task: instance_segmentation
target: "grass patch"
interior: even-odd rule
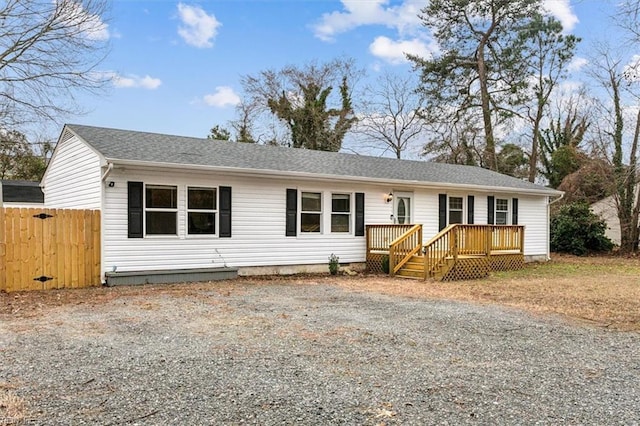
[[[27,414],[27,405],[23,398],[16,396],[7,386],[0,384],[0,425],[2,426],[17,425],[24,424]]]

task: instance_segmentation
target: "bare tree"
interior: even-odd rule
[[[473,110],[464,111],[457,120],[448,120],[449,116],[447,112],[441,113],[439,109],[427,109],[422,111],[423,118],[427,121],[429,139],[423,148],[422,155],[434,161],[447,163],[479,166],[483,166],[484,139],[481,120],[475,115]]]
[[[236,142],[253,143],[257,142],[253,136],[254,116],[255,110],[259,108],[254,104],[244,101],[236,106],[237,119],[230,122],[230,124],[236,132]]]
[[[74,97],[81,91],[95,91],[104,87],[108,77],[96,71],[96,67],[106,55],[108,48],[108,29],[103,19],[106,9],[107,0],[6,0],[0,3],[0,127],[9,128],[44,119],[49,120],[81,111]]]
[[[412,143],[422,135],[425,127],[425,122],[419,114],[424,105],[424,98],[416,90],[417,83],[413,79],[411,75],[403,76],[397,74],[383,73],[374,84],[365,86],[361,99],[363,100],[360,106],[359,121],[355,128],[355,132],[363,136],[366,144],[374,148],[381,148],[385,151],[391,151],[399,159]]]
[[[619,57],[614,56],[613,50],[603,45],[599,50],[599,61],[593,61],[592,75],[609,96],[600,103],[601,119],[597,126],[599,133],[598,137],[608,146],[601,151],[609,154],[609,160],[613,169],[615,188],[614,193],[621,230],[621,243],[620,247],[622,252],[632,252],[637,249],[639,236],[638,223],[640,215],[640,199],[636,190],[638,179],[637,171],[638,151],[638,145],[640,141],[640,109],[631,117],[628,111],[629,94],[636,108],[640,101],[640,95],[632,91],[637,82],[629,76],[629,69]],[[630,121],[632,126],[626,126]],[[628,154],[628,160],[624,159]]]

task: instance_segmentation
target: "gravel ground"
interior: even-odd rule
[[[222,292],[215,283],[181,295],[152,290],[96,303],[68,304],[52,307],[40,315],[0,319],[0,385],[27,401],[26,424],[166,425],[250,424],[271,425],[352,424],[356,425],[427,424],[537,424],[640,425],[640,336],[636,333],[613,332],[503,308],[445,301],[423,300],[350,291],[326,284],[302,285],[276,282],[258,285],[243,283]]]

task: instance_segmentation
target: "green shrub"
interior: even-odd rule
[[[556,212],[552,215],[550,227],[551,239],[551,250],[557,252],[563,252],[581,256],[591,252],[609,251],[613,248],[613,244],[610,239],[605,236],[606,224],[600,217],[594,214],[586,203],[582,202],[577,202],[564,205]]]
[[[329,271],[331,275],[335,275],[338,273],[339,267],[339,257],[332,253],[329,257]]]
[[[385,274],[388,274],[390,269],[389,268],[389,257],[388,255],[384,255],[382,258],[382,269]]]

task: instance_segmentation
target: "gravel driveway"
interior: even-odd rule
[[[426,424],[640,424],[640,336],[636,333],[615,332],[568,323],[559,318],[537,317],[515,310],[445,301],[421,300],[345,290],[336,286],[275,281],[257,286],[244,281],[224,289],[214,284],[198,286],[182,294],[152,289],[95,303],[64,304],[48,308],[41,314],[22,317],[0,317],[0,384],[25,400],[28,405],[27,424],[167,425],[249,424],[282,425],[351,424],[355,425]]]

